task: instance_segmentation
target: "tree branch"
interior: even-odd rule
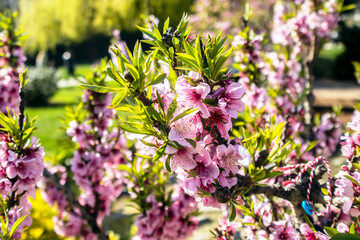
[[[305,172],[300,179],[291,189],[285,190],[281,183],[277,183],[270,186],[255,186],[245,195],[249,196],[253,194],[263,194],[267,196],[275,196],[287,200],[291,203],[294,216],[293,223],[295,228],[299,229],[301,223],[305,222],[303,218],[302,206],[301,205],[302,201],[306,200],[307,191],[309,182],[310,174],[307,172]],[[319,181],[324,174],[327,170],[325,165],[320,165],[316,167],[315,174],[313,181],[310,195],[310,199],[314,204],[318,203],[323,204],[327,204],[326,196],[321,190],[321,186]]]

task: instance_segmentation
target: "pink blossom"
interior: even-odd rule
[[[240,156],[239,161],[238,161],[240,165],[246,168],[248,168],[248,167],[252,161],[253,160],[248,151],[246,148],[240,145],[239,144],[238,151]]]
[[[66,221],[60,220],[64,218],[61,213],[60,216],[56,216],[52,218],[55,224],[54,227],[54,231],[59,235],[64,237],[66,236],[70,237],[74,237],[78,235],[80,232],[83,224],[82,219],[78,217],[71,214],[69,214],[67,219]]]
[[[357,193],[360,189],[354,189],[354,184],[348,179],[343,176],[336,180],[335,184],[336,188],[334,192],[335,196],[341,197],[341,199],[343,203],[343,209],[344,213],[348,213],[352,206],[354,199],[355,201],[355,197],[354,195],[356,191]],[[355,174],[351,177],[353,177],[359,182],[360,178],[360,174],[353,173]]]
[[[165,150],[167,154],[171,153],[175,153],[171,159],[170,162],[170,166],[173,171],[175,171],[179,166],[183,169],[188,170],[194,169],[197,165],[195,160],[193,159],[193,155],[196,154],[196,150],[192,147],[191,146],[189,147],[185,147],[182,149],[176,149],[169,147]]]
[[[226,86],[225,87],[225,92],[219,98],[218,106],[221,108],[226,110],[230,117],[235,118],[237,118],[239,112],[244,110],[244,106],[241,100],[241,99],[244,94],[244,88],[241,83],[232,82],[232,83]]]
[[[228,139],[230,138],[229,133],[229,132],[232,128],[232,124],[231,119],[227,113],[222,109],[213,107],[209,107],[210,115],[206,122],[206,127],[210,127],[212,131],[213,130],[217,130],[223,138]]]
[[[329,240],[330,238],[330,237],[320,232],[318,232],[314,233],[312,229],[305,223],[304,223],[300,225],[300,231],[303,237],[305,237],[306,240]]]
[[[345,224],[341,222],[341,223],[338,224],[336,228],[338,232],[339,231],[341,233],[348,233],[350,231],[349,227]]]
[[[355,131],[359,134],[360,134],[360,112],[358,111],[354,111],[354,113],[352,117],[352,122],[349,122],[347,125],[347,127]]]
[[[238,160],[240,156],[236,149],[233,145],[228,145],[228,147],[227,147],[224,145],[220,145],[216,148],[217,156],[217,162],[220,168],[228,169],[234,174],[236,174],[239,170],[239,168],[237,166],[237,160]]]
[[[300,239],[296,231],[290,222],[283,220],[281,221],[277,221],[273,222],[274,230],[274,232],[270,237],[271,240],[300,240]]]
[[[195,86],[190,85],[185,77],[181,76],[180,76],[177,82],[175,89],[176,90],[178,94],[178,98],[177,99],[180,104],[186,108],[194,108],[192,107],[198,108],[201,113],[203,118],[208,118],[210,115],[209,111],[206,105],[202,102],[210,92],[210,88],[208,84],[204,83],[200,83],[199,85]],[[195,80],[197,79],[192,79]]]

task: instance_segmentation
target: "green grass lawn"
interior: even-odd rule
[[[84,64],[79,64],[75,65],[75,75],[79,75],[86,76],[86,74],[92,70],[92,64],[90,63],[82,63]],[[67,72],[66,68],[63,66],[58,68],[58,71],[60,71],[62,80],[70,77]]]
[[[79,103],[83,90],[79,87],[72,87],[70,88],[65,88],[59,89],[56,93],[50,100],[48,106],[42,107],[27,107],[25,111],[29,116],[31,118],[37,116],[36,124],[35,125],[37,128],[34,135],[40,139],[40,143],[44,146],[47,158],[53,158],[59,151],[58,150],[62,147],[61,140],[65,135],[64,129],[61,129],[62,125],[61,120],[65,115],[65,106]]]

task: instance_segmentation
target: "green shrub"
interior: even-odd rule
[[[29,68],[28,70],[27,77],[29,80],[25,87],[25,101],[27,105],[32,106],[39,106],[48,104],[48,99],[54,94],[57,89],[57,82],[60,78],[60,74],[53,68],[49,67],[43,67],[39,68]]]

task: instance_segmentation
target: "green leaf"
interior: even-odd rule
[[[131,174],[132,174],[132,170],[129,166],[122,164],[121,164],[118,166],[118,170],[125,171]]]
[[[158,103],[162,111],[164,111],[164,105],[161,97],[158,91],[156,89],[156,94]]]
[[[168,17],[164,23],[163,29],[163,33],[164,35],[166,31],[169,27],[170,18]]]
[[[324,227],[324,229],[329,236],[332,237],[339,233],[336,229],[328,227]],[[305,213],[304,215],[306,215]]]
[[[355,223],[354,221],[350,227],[349,233],[354,234],[355,234],[355,230],[356,232],[355,227]]]
[[[314,233],[316,233],[316,229],[314,227],[312,223],[305,212],[305,211],[306,210],[302,209],[304,220],[305,218],[305,221],[310,228]]]
[[[360,187],[360,183],[359,183],[352,177],[348,175],[344,175],[344,177],[345,177],[351,181],[356,185],[359,187]]]
[[[146,110],[151,118],[161,123],[163,123],[163,120],[161,116],[154,108],[155,107],[149,106],[144,107],[146,108]]]
[[[165,150],[167,146],[167,143],[163,144],[155,153],[153,158],[153,162],[157,161],[157,160],[165,154]]]
[[[307,152],[314,148],[319,142],[320,141],[311,141],[307,147],[304,152]]]
[[[170,166],[170,160],[172,156],[173,155],[168,155],[168,156],[165,162],[165,168],[170,174],[172,171],[172,170]]]
[[[139,80],[140,76],[138,71],[137,70],[133,65],[126,63],[125,64],[125,65],[130,72],[133,77],[133,78],[136,80],[134,81]]]
[[[149,30],[145,28],[139,27],[141,26],[136,26],[138,29],[146,35],[155,40],[156,40],[156,38],[154,34]]]
[[[356,8],[356,4],[349,4],[345,6],[344,5],[341,9],[341,12],[352,10]]]
[[[207,99],[203,99],[202,102],[210,106],[217,106],[218,105],[215,99],[209,99],[211,98]]]
[[[169,71],[168,78],[170,86],[173,89],[175,89],[175,86],[177,81],[177,77],[176,73],[172,67],[170,65],[169,67]]]
[[[335,235],[329,240],[360,240],[360,236],[356,234],[344,233],[339,233]]]
[[[112,105],[109,107],[113,108],[116,108],[122,101],[127,94],[127,92],[125,88],[123,88],[122,91],[116,91],[119,93],[113,98],[112,102]]]
[[[157,75],[153,80],[149,81],[146,85],[146,87],[153,85],[155,85],[159,83],[163,82],[166,77],[166,75],[164,72],[163,74]]]
[[[177,100],[176,102],[177,95],[172,101],[167,110],[166,121],[167,122],[169,122],[175,112],[177,108]]]
[[[266,176],[266,178],[273,178],[278,176],[283,175],[283,172],[279,171],[271,171],[273,172],[269,172]]]
[[[196,141],[195,141],[192,139],[185,138],[186,141],[191,144],[193,148],[196,148]]]
[[[19,226],[27,216],[26,214],[25,216],[23,216],[16,220],[12,227],[12,228],[9,234],[9,237],[11,237],[15,232]]]
[[[135,153],[135,155],[144,159],[152,159],[153,157],[139,154],[137,153]]]
[[[153,135],[154,135],[154,132],[148,131],[150,130],[143,129],[133,128],[128,126],[124,124],[120,124],[119,127],[119,128],[125,131],[126,132],[138,134]]]
[[[353,165],[359,172],[360,170],[360,164],[358,163],[353,163]]]
[[[171,122],[171,123],[175,122],[180,119],[198,110],[196,109],[198,108],[190,108],[192,109],[188,109],[176,116]]]
[[[102,93],[115,92],[123,88],[115,88],[103,86],[92,85],[88,85],[84,84],[80,86],[82,87],[92,91]]]
[[[202,194],[204,195],[202,196],[211,196],[211,193],[204,190],[198,187],[196,187],[198,191]]]
[[[230,203],[230,214],[229,221],[233,221],[236,217],[236,209],[235,205],[231,202]]]

